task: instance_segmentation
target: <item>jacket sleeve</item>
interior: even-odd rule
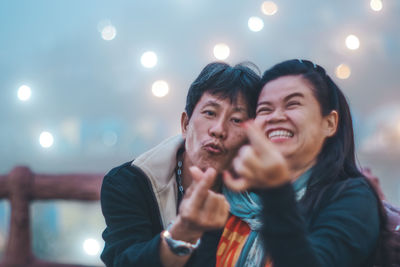
[[[261,195],[263,203],[263,224],[262,234],[267,251],[272,260],[274,267],[307,266],[313,267],[322,266],[327,267],[332,266],[364,266],[373,255],[377,244],[379,233],[379,220],[377,199],[365,181],[361,179],[351,179],[350,182],[339,188],[335,188],[334,192],[328,198],[321,206],[317,213],[312,215],[313,219],[307,226],[304,219],[299,211],[291,184],[287,184],[281,187],[264,191]]]
[[[105,241],[105,246],[100,259],[108,266],[161,266],[159,254],[160,234],[162,230],[158,212],[158,207],[145,177],[137,172],[126,163],[125,166],[114,169],[106,175],[103,181],[101,192],[101,204],[102,210],[105,220],[107,226],[103,233],[103,238]]]

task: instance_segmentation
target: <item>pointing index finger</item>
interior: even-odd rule
[[[260,128],[256,125],[255,125],[253,121],[250,121],[245,124],[245,130],[250,142],[250,143],[256,152],[261,153],[265,150],[263,149],[269,149],[270,145],[271,145],[269,141],[266,137],[265,135]]]

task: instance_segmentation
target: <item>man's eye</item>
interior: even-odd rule
[[[215,116],[216,113],[214,111],[208,110],[204,110],[206,111],[202,112],[208,116]]]
[[[231,119],[233,123],[238,124],[242,123],[243,121],[243,119],[237,118],[233,118]]]

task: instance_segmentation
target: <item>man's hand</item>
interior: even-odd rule
[[[247,122],[245,128],[250,144],[242,147],[239,151],[238,156],[233,161],[232,165],[234,170],[239,176],[239,178],[235,178],[227,171],[224,172],[224,184],[234,191],[244,191],[249,189],[266,188],[276,187],[290,181],[289,172],[286,161],[278,150],[266,137],[262,130],[252,122]]]
[[[212,191],[211,188],[214,184],[216,179],[216,172],[213,168],[209,168],[203,173],[198,167],[191,167],[190,170],[192,175],[193,181],[191,185],[187,190],[179,208],[179,213],[176,222],[172,225],[170,230],[171,236],[175,239],[195,243],[198,238],[200,238],[205,231],[222,228],[225,224],[229,215],[229,204],[223,195]]]
[[[181,203],[179,209],[179,213],[177,219],[171,227],[169,231],[173,239],[185,241],[194,244],[202,236],[205,231],[222,228],[225,224],[229,215],[229,204],[223,195],[214,192],[210,189],[214,184],[216,177],[216,171],[210,167],[206,172],[202,172],[198,167],[191,167],[190,170],[192,174],[193,181],[187,190]],[[189,259],[189,255],[185,256],[178,256],[172,253],[164,239],[162,239],[160,250],[160,255],[163,266],[170,267],[179,267],[184,265]]]

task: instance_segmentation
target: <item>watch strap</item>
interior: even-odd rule
[[[177,240],[173,239],[169,231],[169,226],[168,229],[162,232],[162,236],[168,245],[171,251],[175,254],[179,256],[185,256],[190,254],[200,245],[201,241],[200,237],[195,244],[188,242],[180,240]]]

